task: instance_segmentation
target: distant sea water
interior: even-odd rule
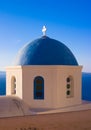
[[[82,99],[85,100],[91,101],[91,73],[82,73]]]
[[[91,101],[91,73],[84,73],[83,71],[82,76],[82,99],[85,100]],[[6,95],[6,73],[5,72],[1,72],[0,70],[0,96],[5,95]]]
[[[0,96],[5,95],[6,95],[6,73],[2,71],[0,71]]]

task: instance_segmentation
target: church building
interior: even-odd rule
[[[59,41],[51,38],[45,35],[46,28],[44,26],[43,31],[44,35],[40,38],[36,39],[33,41],[27,44],[25,44],[23,48],[21,48],[17,55],[13,66],[9,67],[7,67],[6,72],[6,79],[7,83],[6,90],[6,94],[9,95],[16,96],[20,98],[29,105],[33,108],[59,108],[71,106],[81,104],[81,82],[82,66],[79,65],[75,57],[69,48],[65,45]]]

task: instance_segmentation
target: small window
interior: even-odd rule
[[[36,100],[40,99],[38,100],[43,99],[44,99],[44,81],[43,77],[39,76],[37,76],[36,78],[35,76],[34,83],[34,99],[38,99]]]
[[[68,89],[67,94],[68,95],[70,95],[70,91]]]
[[[67,82],[70,82],[70,77],[68,77],[67,80]]]
[[[67,84],[67,89],[70,89],[70,84]]]
[[[74,83],[73,78],[74,77],[71,76],[67,77],[66,82],[66,97],[69,98],[73,97],[74,95]]]
[[[16,94],[16,80],[15,76],[12,76],[11,81],[11,94],[14,95]]]

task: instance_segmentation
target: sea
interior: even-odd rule
[[[91,73],[87,73],[83,72],[82,75],[82,100],[84,100],[91,101]],[[0,71],[0,96],[6,95],[6,73],[2,71]]]
[[[6,73],[2,71],[0,71],[0,96],[5,95],[6,95]]]

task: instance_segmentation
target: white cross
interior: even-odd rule
[[[44,37],[46,34],[46,30],[47,30],[45,26],[44,25],[42,29],[43,35]]]

